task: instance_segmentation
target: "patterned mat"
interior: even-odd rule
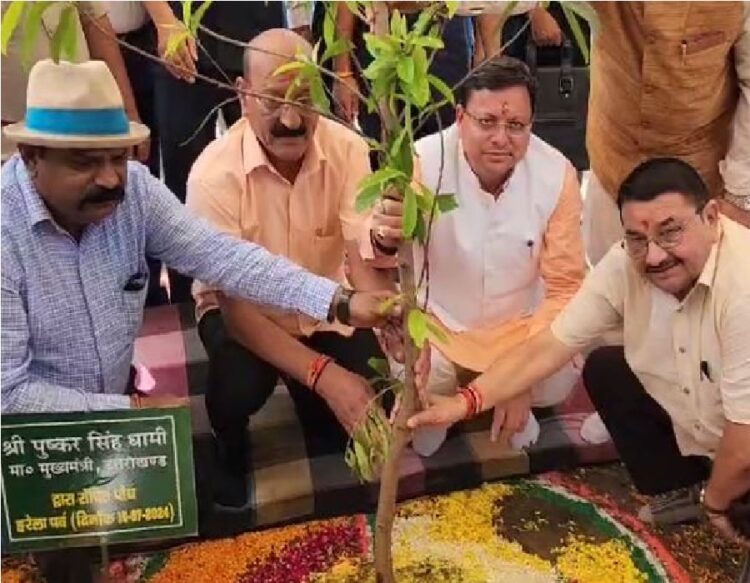
[[[213,507],[209,482],[200,475],[214,475],[213,447],[203,397],[206,388],[207,358],[198,336],[191,305],[148,308],[136,350],[136,360],[148,366],[157,382],[157,392],[191,396],[201,515],[201,533],[211,537],[226,536],[258,527],[374,510],[378,488],[359,484],[339,454],[309,458],[304,437],[291,399],[283,387],[279,388],[266,405],[253,419],[249,430],[253,454],[250,464],[251,507],[245,512],[228,515]],[[491,417],[487,415],[453,428],[446,443],[436,455],[424,460],[409,450],[403,461],[399,497],[404,499],[474,487],[486,482],[519,475],[572,468],[616,459],[616,452],[610,443],[594,447],[584,443],[579,436],[580,424],[593,410],[583,387],[579,385],[566,402],[538,412],[541,429],[540,440],[527,452],[515,452],[490,442],[488,436]]]

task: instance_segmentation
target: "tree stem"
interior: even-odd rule
[[[404,241],[399,248],[399,274],[403,298],[404,322],[403,327],[404,349],[404,384],[399,410],[394,421],[389,451],[382,471],[376,520],[374,547],[376,577],[377,583],[395,583],[392,555],[392,531],[396,509],[400,464],[403,452],[410,439],[410,431],[406,425],[407,420],[415,413],[418,403],[415,382],[415,364],[417,356],[417,348],[412,341],[407,324],[409,311],[416,308],[415,274],[412,241]]]

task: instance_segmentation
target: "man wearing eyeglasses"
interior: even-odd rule
[[[552,324],[523,346],[500,359],[472,384],[485,408],[513,398],[566,363],[575,354],[594,344],[603,334],[617,329],[623,333],[624,345],[596,348],[589,356],[582,373],[588,392],[608,429],[638,491],[653,498],[640,512],[641,519],[660,524],[672,524],[700,517],[701,504],[708,519],[725,536],[749,547],[750,515],[745,506],[743,530],[740,509],[750,490],[750,258],[750,230],[719,214],[719,206],[696,170],[685,162],[669,157],[641,163],[625,180],[619,191],[618,203],[625,236],[592,270],[578,293]],[[467,404],[461,397],[436,400],[429,410],[411,419],[411,426],[449,423],[466,416]]]
[[[311,54],[311,45],[296,33],[283,29],[271,29],[255,37],[245,53],[245,75],[237,81],[244,116],[222,137],[208,146],[193,166],[188,182],[187,206],[227,232],[262,245],[301,264],[314,273],[345,283],[345,254],[350,268],[349,280],[356,289],[391,289],[394,284],[365,262],[373,256],[368,216],[357,214],[354,204],[359,181],[370,173],[368,148],[364,140],[348,129],[318,116],[312,109],[308,88],[301,87],[285,101],[293,75],[274,75],[275,71],[300,53]],[[216,501],[223,506],[242,507],[248,498],[245,471],[249,453],[246,432],[247,420],[263,406],[282,376],[296,405],[310,457],[344,450],[349,433],[360,420],[374,394],[366,379],[373,375],[367,360],[383,357],[374,333],[282,313],[215,293],[215,289],[199,283],[194,288],[200,335],[210,358],[207,410],[217,440],[219,459],[226,475],[217,489]]]
[[[429,311],[447,336],[433,349],[429,392],[439,394],[454,394],[458,384],[486,370],[494,360],[546,327],[573,296],[584,278],[584,255],[580,223],[582,206],[575,170],[563,155],[530,132],[534,109],[535,82],[525,63],[506,57],[495,59],[470,75],[457,96],[456,123],[445,130],[417,141],[418,165],[423,182],[438,193],[454,193],[459,207],[435,219],[429,245]],[[531,406],[550,406],[565,400],[579,376],[571,363],[557,373],[536,383],[528,392],[496,409],[490,437],[520,448],[537,439],[540,429],[531,411]],[[386,201],[374,216],[374,240],[382,253],[395,248],[400,238],[402,207],[397,201]],[[427,456],[437,451],[447,435],[444,427],[416,431],[412,444],[417,453]],[[424,251],[418,250],[417,266],[424,263]]]

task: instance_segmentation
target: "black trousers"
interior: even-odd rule
[[[194,162],[207,145],[215,138],[215,129],[218,110],[213,109],[234,96],[233,92],[196,79],[195,83],[189,84],[172,76],[164,67],[159,67],[155,74],[155,106],[160,135],[161,150],[165,183],[181,202],[185,202],[188,175]],[[190,301],[192,280],[174,271],[169,271],[171,302],[176,303]],[[242,113],[239,103],[235,100],[225,104],[220,108],[228,126],[236,122]],[[199,71],[215,79],[223,79],[222,74],[217,71]],[[228,73],[233,84],[237,74]]]
[[[666,412],[645,390],[626,362],[622,346],[607,346],[594,350],[587,359],[583,372],[583,378],[588,394],[606,426],[637,490],[645,495],[653,495],[700,483],[709,477],[711,466],[710,458],[700,456],[683,456],[678,448],[671,419]]]
[[[231,437],[244,434],[250,417],[261,409],[273,392],[280,376],[284,378],[301,423],[310,457],[343,451],[348,440],[348,435],[324,400],[301,383],[287,377],[270,364],[264,361],[231,338],[226,329],[219,310],[212,310],[204,315],[199,322],[199,334],[209,356],[209,373],[206,403],[210,422],[215,432]],[[334,358],[335,362],[346,369],[367,379],[375,375],[368,363],[369,358],[384,358],[376,337],[371,330],[357,330],[348,338],[333,332],[320,332],[300,341],[314,350]]]
[[[137,108],[142,122],[149,128],[151,143],[149,158],[145,163],[153,176],[160,177],[160,160],[159,128],[156,117],[154,89],[154,81],[156,70],[159,65],[132,50],[123,50],[123,57],[132,88]],[[156,30],[151,22],[138,29],[118,36],[123,40],[151,54],[156,54]],[[147,257],[150,274],[146,299],[146,306],[152,306],[164,304],[167,299],[165,291],[161,287],[160,282],[161,262],[157,260]]]

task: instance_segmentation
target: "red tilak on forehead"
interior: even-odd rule
[[[501,109],[502,113],[504,114],[508,113],[509,109],[509,105],[507,102],[503,102]]]

